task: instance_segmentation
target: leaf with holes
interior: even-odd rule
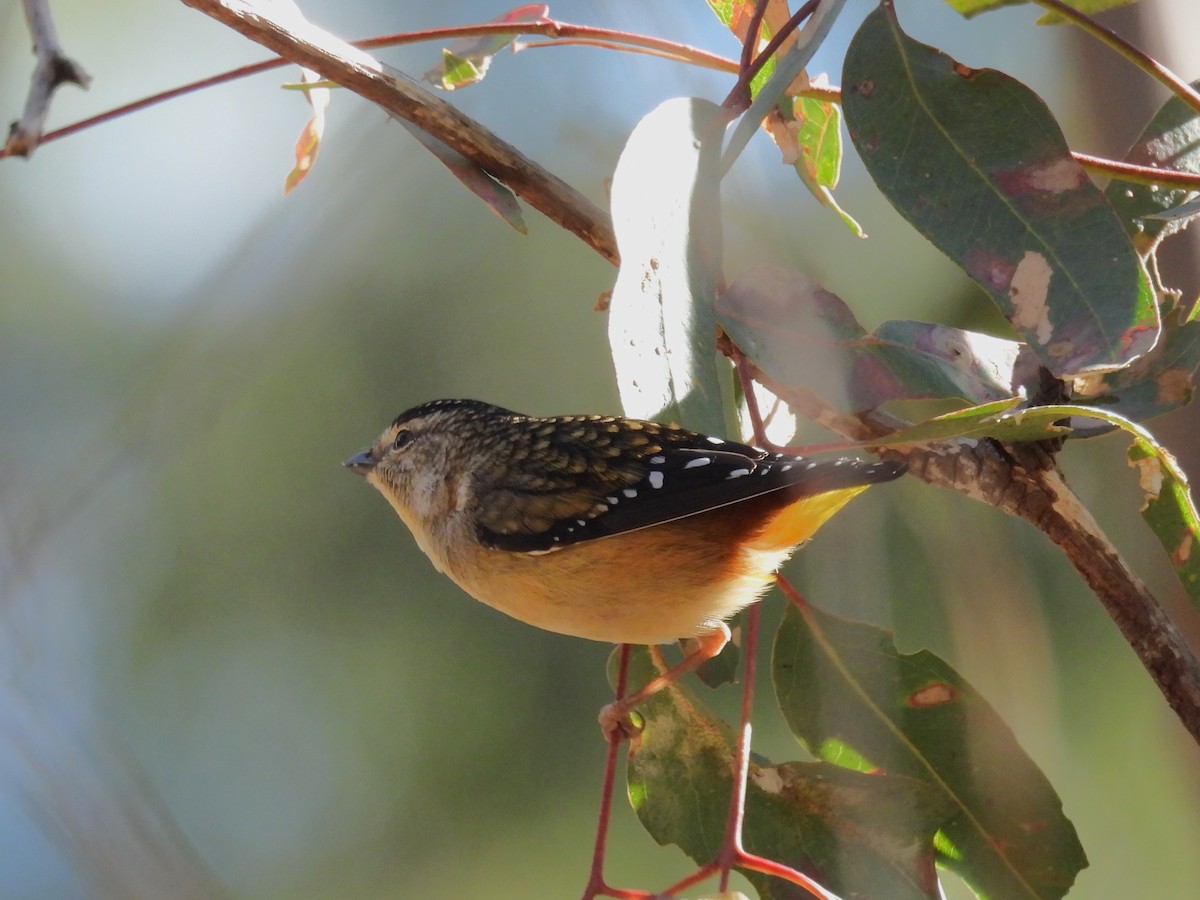
[[[868,16],[847,50],[843,75],[843,105],[852,139],[874,181],[896,209],[986,291],[1041,361],[1056,376],[1121,367],[1153,346],[1159,332],[1158,311],[1146,272],[1115,212],[1072,156],[1059,127],[1040,97],[1000,71],[972,69],[903,33],[888,3]]]
[[[956,873],[985,898],[1061,898],[1087,863],[1072,824],[1063,814],[1060,800],[1041,771],[1020,747],[1010,729],[978,693],[951,667],[928,651],[900,654],[889,632],[871,625],[845,620],[806,605],[802,611],[793,605],[788,609],[776,637],[772,666],[778,700],[793,732],[817,757],[924,782],[954,809],[935,840],[940,864]]]
[[[1146,499],[1141,511],[1144,518],[1161,542],[1181,582],[1196,607],[1200,609],[1200,537],[1200,523],[1186,476],[1167,450],[1144,437],[1138,436],[1129,450],[1130,465],[1136,468]]]

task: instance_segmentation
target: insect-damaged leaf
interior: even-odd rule
[[[886,897],[890,900],[927,900],[938,896],[933,863],[933,835],[953,810],[927,786],[912,778],[868,775],[824,763],[786,763],[775,766],[757,758],[751,761],[744,834],[745,849],[800,870],[841,897]],[[658,842],[676,844],[699,864],[709,862],[718,851],[732,787],[733,744],[729,729],[686,688],[674,685],[652,696],[638,710],[645,716],[645,729],[630,755],[628,776],[630,798],[642,823]],[[811,895],[792,884],[753,872],[743,872],[764,900],[794,900]],[[637,647],[631,654],[630,679],[635,686],[657,674],[647,648]]]
[[[1066,894],[1087,859],[1050,783],[1018,744],[1012,732],[980,695],[952,668],[928,651],[900,654],[888,632],[871,625],[844,620],[807,605],[803,612],[791,605],[778,632],[774,648],[773,674],[780,705],[794,733],[819,758],[923,781],[954,809],[936,839],[940,865],[954,871],[983,896],[994,898],[1058,898]]]
[[[1043,363],[1056,377],[1095,368],[1117,368],[1150,349],[1158,334],[1157,307],[1144,268],[1114,211],[1071,155],[1059,127],[1041,99],[1017,81],[995,70],[972,70],[935,49],[910,39],[902,32],[888,3],[868,16],[847,50],[843,75],[843,106],[854,144],[877,185],[902,215],[965,270],[993,299]]]
[[[722,234],[718,171],[722,137],[730,116],[723,108],[702,99],[677,98],[666,101],[641,120],[630,136],[614,174],[611,193],[613,221],[621,262],[609,312],[609,340],[623,407],[626,415],[678,423],[698,431],[719,435],[725,431],[715,347],[716,330],[713,303],[721,271]]]
[[[1186,476],[1168,451],[1145,436],[1137,436],[1128,453],[1130,465],[1137,469],[1140,485],[1146,497],[1141,511],[1144,518],[1161,542],[1181,582],[1196,607],[1200,608],[1200,529],[1197,512]]]

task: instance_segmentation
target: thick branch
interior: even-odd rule
[[[616,244],[609,217],[576,190],[520,153],[517,149],[425,89],[404,74],[384,66],[368,54],[331,35],[296,15],[283,16],[280,5],[265,4],[258,6],[236,0],[182,0],[186,4],[214,18],[283,57],[312,70],[408,121],[452,147],[504,184],[528,204],[577,236],[607,259],[617,262]]]
[[[42,136],[52,97],[56,89],[64,83],[73,83],[86,88],[90,82],[90,77],[86,71],[62,51],[50,13],[47,0],[22,0],[32,38],[37,61],[25,107],[20,119],[11,124],[5,149],[6,155],[29,156],[38,145]]]
[[[951,488],[1034,524],[1060,548],[1095,593],[1193,738],[1200,744],[1200,663],[1176,625],[1170,620],[1141,580],[1129,569],[1096,522],[1065,483],[1051,456],[1034,443],[1010,446],[987,440],[973,444],[957,443],[903,453],[912,473],[930,483]]]

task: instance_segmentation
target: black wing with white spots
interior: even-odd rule
[[[580,542],[646,528],[784,489],[798,497],[890,480],[902,473],[904,464],[851,459],[817,460],[772,453],[742,444],[649,422],[613,417],[589,416],[533,418],[478,404],[477,412],[489,420],[477,438],[490,444],[484,457],[495,460],[492,469],[477,474],[478,534],[485,546],[516,552],[547,552]]]

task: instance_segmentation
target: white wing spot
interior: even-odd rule
[[[741,477],[750,474],[750,470],[742,467],[741,469],[731,470],[726,477],[730,479]]]
[[[581,526],[585,526],[587,524],[586,520],[582,519],[579,519],[575,521],[577,521],[577,525]]]
[[[657,489],[662,489],[664,482],[664,473],[661,471],[653,471],[648,474],[648,481],[652,488]]]
[[[622,491],[624,496],[631,499],[637,497],[637,489],[627,488]]]
[[[654,465],[663,465],[666,461],[666,457],[662,455],[657,455],[650,458],[649,462]]]
[[[781,471],[786,472],[790,470],[794,466],[790,463],[786,463],[781,467]]]
[[[614,496],[608,496],[604,499],[611,505],[615,505],[619,503],[619,498]]]
[[[716,437],[710,436],[705,439],[710,443],[716,445],[720,445],[726,443],[723,439]]]
[[[683,468],[688,469],[696,468],[708,465],[712,463],[712,459],[708,457],[700,457],[691,460],[686,463]]]

